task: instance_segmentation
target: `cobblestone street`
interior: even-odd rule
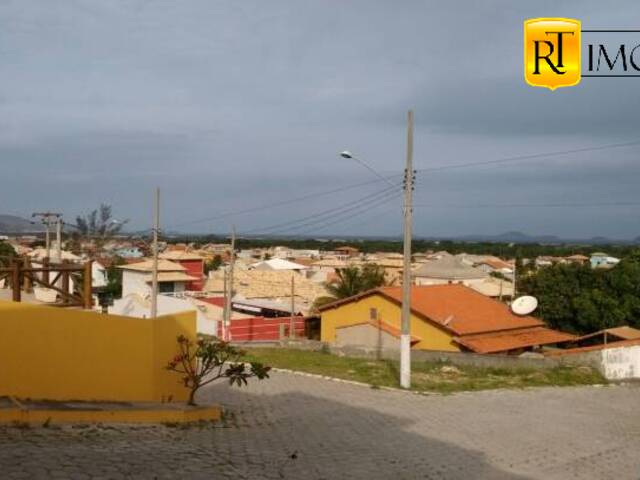
[[[7,427],[0,428],[0,478],[40,478],[154,478],[385,479],[477,479],[640,479],[640,390],[638,386],[550,388],[521,391],[493,391],[442,396],[425,396],[376,389],[284,373],[274,373],[271,379],[240,389],[217,384],[204,391],[199,400],[220,402],[228,408],[225,421],[215,427],[123,426],[25,428]]]

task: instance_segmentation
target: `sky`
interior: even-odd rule
[[[386,194],[387,185],[355,161],[342,159],[337,153],[347,148],[381,174],[399,183],[405,162],[407,109],[415,111],[414,167],[418,170],[415,193],[414,232],[420,236],[451,236],[511,231],[579,238],[599,235],[627,239],[640,235],[635,203],[639,201],[640,145],[591,150],[503,164],[444,170],[439,167],[521,156],[639,142],[640,79],[583,79],[579,86],[552,91],[528,86],[523,80],[522,25],[526,18],[558,16],[581,19],[583,28],[637,28],[638,1],[505,1],[255,0],[5,0],[0,3],[0,199],[0,213],[28,216],[34,211],[62,211],[68,222],[103,203],[111,204],[117,219],[129,219],[130,230],[151,227],[154,187],[161,188],[161,225],[165,230],[225,234],[234,223],[239,233],[292,233],[314,235],[398,235],[402,232],[401,195]]]

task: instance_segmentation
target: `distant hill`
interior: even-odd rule
[[[0,214],[0,234],[23,234],[40,233],[44,231],[44,227],[40,224],[32,224],[31,221],[17,216]]]

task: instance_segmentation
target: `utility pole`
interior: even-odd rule
[[[226,330],[227,312],[229,312],[229,305],[228,298],[229,300],[228,285],[228,272],[226,266],[223,270],[223,280],[224,302],[222,324],[220,330],[221,338],[224,340],[226,337]]]
[[[56,221],[57,229],[58,253],[58,261],[60,261],[61,249],[60,243],[61,241],[61,225],[62,213],[57,213],[46,211],[48,212],[34,212],[31,217],[39,217],[42,223],[45,227],[46,258],[50,258],[51,249],[50,236],[50,228],[52,223],[52,219]]]
[[[160,217],[160,189],[156,188],[155,192],[153,224],[153,255],[152,278],[151,309],[151,318],[156,318],[157,316],[158,277],[158,236]]]
[[[231,243],[231,253],[229,266],[228,291],[226,298],[226,305],[223,330],[223,339],[227,341],[231,340],[230,329],[231,319],[232,303],[234,280],[235,252],[235,226],[232,226]]]
[[[404,181],[404,224],[403,235],[404,239],[403,252],[403,272],[401,326],[400,379],[401,388],[409,389],[411,384],[411,334],[410,330],[411,300],[411,254],[412,232],[412,197],[414,181],[413,158],[413,111],[409,109],[408,114],[407,145],[406,162]]]
[[[295,323],[294,319],[295,313],[295,273],[292,269],[291,286],[291,306],[290,327],[289,335],[290,339],[295,339]]]
[[[61,245],[62,229],[62,220],[61,216],[57,216],[56,227],[56,231],[57,251],[56,249],[57,259],[60,264],[62,261],[62,249]]]

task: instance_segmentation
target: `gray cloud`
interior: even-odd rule
[[[57,208],[72,216],[107,200],[136,227],[147,227],[153,186],[163,189],[163,223],[170,225],[363,181],[368,172],[337,158],[336,152],[348,147],[384,173],[401,173],[405,144],[404,124],[407,107],[416,110],[416,164],[420,168],[636,140],[637,81],[585,79],[579,87],[551,92],[526,86],[522,78],[522,20],[538,16],[575,16],[591,27],[626,27],[640,8],[632,1],[617,2],[615,8],[596,1],[542,1],[527,5],[508,1],[472,2],[309,1],[114,1],[80,0],[23,2],[15,0],[0,4],[0,158],[6,173],[0,180],[4,210],[28,214],[34,209]],[[496,203],[518,198],[520,202],[634,199],[637,147],[586,153],[504,167],[421,174],[417,197],[433,203]],[[634,236],[639,233],[629,209],[609,207],[597,209],[432,209],[417,213],[416,230],[419,234],[495,233],[513,229],[554,234]],[[183,227],[205,231],[226,231],[233,220],[243,230],[267,226],[350,202],[380,187],[374,186],[263,211]],[[386,204],[361,217],[329,227],[325,232],[398,234],[397,204]]]

